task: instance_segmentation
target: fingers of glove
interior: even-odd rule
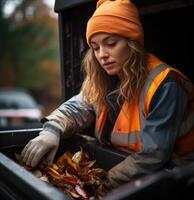
[[[109,179],[107,182],[107,180],[103,182],[103,185],[109,190],[113,189],[113,187]]]
[[[35,138],[30,140],[24,148],[21,153],[21,155],[24,159],[24,157],[28,157],[28,156],[30,152],[29,150],[35,145],[36,145],[37,141],[39,141],[40,136],[39,136],[35,137]]]
[[[55,148],[50,152],[49,153],[47,157],[46,156],[46,161],[47,165],[51,165],[52,164],[56,154],[57,150],[57,148]]]
[[[26,163],[28,159],[30,154],[31,154],[32,149],[34,148],[34,144],[30,141],[25,147],[23,150],[21,154],[23,159],[23,162]]]
[[[41,148],[39,145],[38,150],[35,146],[35,149],[33,149],[30,155],[28,161],[30,162],[26,163],[32,167],[38,166],[37,165],[44,156],[49,150],[49,148],[46,148],[41,146]]]
[[[120,171],[116,169],[112,170],[111,169],[108,173],[108,178],[110,183],[113,188],[117,187],[122,184],[127,182],[130,181],[130,176],[124,172]]]
[[[29,150],[28,157],[25,158],[25,164],[28,166],[35,167],[31,165],[32,161],[34,158],[35,156],[36,158],[39,153],[39,147],[36,145],[35,145]]]
[[[25,146],[22,151],[21,154],[22,157],[26,156],[25,155],[27,150],[31,144],[31,141],[29,141]]]

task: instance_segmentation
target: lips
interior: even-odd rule
[[[104,63],[103,66],[107,68],[108,66],[108,68],[113,66],[115,62],[106,62],[108,63]]]

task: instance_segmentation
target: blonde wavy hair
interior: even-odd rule
[[[84,80],[81,89],[82,94],[84,99],[87,103],[92,104],[98,111],[102,106],[107,105],[106,101],[106,97],[108,93],[118,88],[119,89],[119,93],[117,101],[120,106],[124,99],[126,101],[129,103],[133,100],[135,96],[139,94],[145,82],[146,78],[148,74],[148,69],[146,63],[147,58],[147,54],[144,48],[135,41],[129,40],[128,45],[130,49],[128,58],[122,69],[123,71],[123,77],[120,81],[117,76],[112,76],[108,75],[105,71],[100,65],[97,60],[92,49],[88,50],[82,62],[83,71],[84,75]]]

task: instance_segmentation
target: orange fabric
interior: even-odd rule
[[[174,68],[168,67],[168,68],[161,72],[152,83],[148,90],[144,105],[144,113],[146,117],[149,111],[149,108],[151,100],[154,94],[158,87],[162,82],[166,76],[169,72],[171,70],[175,73],[176,73],[177,76],[181,76],[183,78],[182,81],[185,80],[189,80],[183,73],[178,70]],[[148,68],[150,71],[157,67],[158,66],[162,64],[164,64],[164,62],[160,60],[152,54],[150,54],[149,53],[147,62]]]
[[[142,26],[140,20],[139,14],[137,9],[135,5],[129,0],[100,0],[97,4],[97,9],[89,20],[87,25],[86,36],[87,42],[90,47],[90,40],[93,35],[100,32],[120,35],[137,41],[143,45],[144,43],[144,35]]]
[[[164,63],[164,62],[160,60],[155,56],[152,54],[150,53],[148,54],[147,63],[148,68],[151,72],[151,70]]]
[[[124,134],[130,134],[130,132],[136,132],[140,131],[140,127],[139,110],[139,101],[138,96],[130,105],[126,102],[124,102],[116,121],[114,126],[113,129],[112,133],[117,134],[121,134],[120,136]],[[108,112],[106,107],[104,107],[100,113],[99,117],[97,118],[96,127],[96,135],[99,140],[100,140],[102,132],[103,129],[105,125],[105,121],[107,117],[107,112]],[[137,152],[141,151],[142,147],[142,143],[140,141],[138,133],[137,135],[137,140],[132,143],[125,144],[116,142],[112,142],[113,145],[119,147],[128,149],[128,150]],[[128,120],[130,119],[135,119],[133,120]]]
[[[171,68],[168,68],[166,69],[159,74],[154,80],[148,90],[145,101],[144,106],[144,115],[147,116],[149,111],[149,108],[151,100],[157,89],[162,82],[165,78],[168,73],[169,73],[170,69]]]
[[[150,103],[153,96],[158,87],[164,79],[169,72],[170,71],[172,70],[175,74],[177,76],[181,77],[181,80],[184,86],[184,81],[189,81],[189,80],[183,73],[178,70],[174,68],[168,67],[168,68],[161,72],[154,80],[149,88],[149,89],[146,96],[144,106],[144,113],[146,117],[148,115]],[[175,151],[178,155],[183,156],[194,151],[194,127],[192,127],[190,131],[183,136],[178,139],[175,146]],[[151,55],[149,55],[148,62],[148,67],[150,70],[154,68],[160,64],[162,64],[155,56]],[[191,91],[188,94],[189,99],[194,99],[194,86]],[[191,101],[189,105],[188,104],[189,110],[190,112],[194,112],[194,105]]]
[[[113,146],[127,149],[130,151],[139,152],[141,152],[143,147],[142,143],[138,142],[131,143],[126,145],[114,142],[115,143],[112,143]]]
[[[144,109],[144,113],[146,117],[149,111],[149,108],[151,100],[153,96],[159,85],[160,85],[167,75],[171,70],[175,72],[177,76],[180,76],[186,80],[188,80],[188,78],[186,76],[176,69],[169,67],[168,68],[161,72],[155,79],[152,83],[148,90],[147,95],[145,100]]]
[[[129,105],[126,101],[123,105],[116,121],[115,125],[113,129],[113,132],[121,133],[125,134],[132,131],[139,131],[140,129],[139,112],[139,103],[138,98],[135,98],[133,102]],[[133,119],[132,118],[136,120],[130,120],[128,119]]]
[[[162,75],[164,75],[164,76],[161,81],[161,75],[160,77],[156,77],[158,78],[152,82],[151,86],[148,91],[144,104],[144,114],[146,117],[149,111],[149,108],[150,102],[154,94],[157,89],[157,88],[162,81],[165,77],[166,73],[167,75],[167,70],[165,73],[163,71]],[[162,64],[164,64],[164,62],[160,60],[155,56],[153,54],[149,54],[148,57],[147,61],[147,65],[149,70],[150,71]]]
[[[126,102],[124,102],[117,119],[113,128],[112,135],[117,134],[121,137],[120,141],[114,140],[112,144],[117,147],[123,148],[137,152],[141,151],[142,147],[142,144],[139,138],[138,132],[141,131],[140,123],[139,102],[139,97],[136,97],[134,101],[129,104]],[[146,117],[149,112],[149,108],[151,100],[157,89],[167,75],[171,70],[182,80],[183,84],[189,79],[179,71],[170,67],[168,67],[158,74],[152,82],[147,92],[144,104],[144,113]],[[179,155],[185,155],[193,151],[194,151],[194,133],[193,120],[191,125],[190,132],[184,134],[184,136],[180,137],[176,143],[175,148],[175,152]],[[97,120],[96,129],[96,133],[99,139],[101,135],[103,128],[105,124],[105,120],[107,116],[107,109],[105,108],[100,114]],[[163,62],[158,59],[153,55],[149,55],[147,64],[150,71],[154,69],[158,66],[163,63]],[[122,142],[122,136],[125,136],[127,133],[129,138],[131,133],[136,134],[136,139],[131,143]],[[194,99],[194,87],[188,90],[188,95],[190,99]],[[189,107],[189,112],[194,112],[193,102],[190,102]],[[123,137],[123,141],[127,138]]]
[[[107,110],[105,106],[104,106],[101,112],[100,113],[98,118],[96,122],[96,129],[99,130],[97,131],[101,133],[103,128],[105,124],[105,122],[107,115]]]

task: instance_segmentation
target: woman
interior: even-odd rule
[[[182,73],[163,62],[145,50],[143,46],[144,42],[143,31],[136,6],[128,0],[106,1],[98,1],[96,10],[88,22],[87,27],[86,36],[87,42],[90,48],[87,53],[83,61],[85,77],[80,93],[66,102],[44,119],[43,131],[40,132],[39,136],[29,142],[22,151],[23,160],[27,165],[36,166],[45,154],[49,164],[52,162],[57,150],[59,143],[61,137],[68,138],[75,132],[90,125],[96,120],[95,134],[98,140],[102,143],[127,152],[129,155],[126,159],[114,167],[109,172],[110,183],[115,187],[130,180],[135,177],[143,174],[147,174],[163,168],[170,162],[177,162],[181,160],[179,156],[174,156],[175,149],[181,155],[192,152],[192,148],[187,149],[183,148],[188,145],[187,141],[191,141],[187,136],[185,141],[179,139],[183,134],[183,138],[192,126],[186,128],[185,124],[190,98],[194,87]]]

